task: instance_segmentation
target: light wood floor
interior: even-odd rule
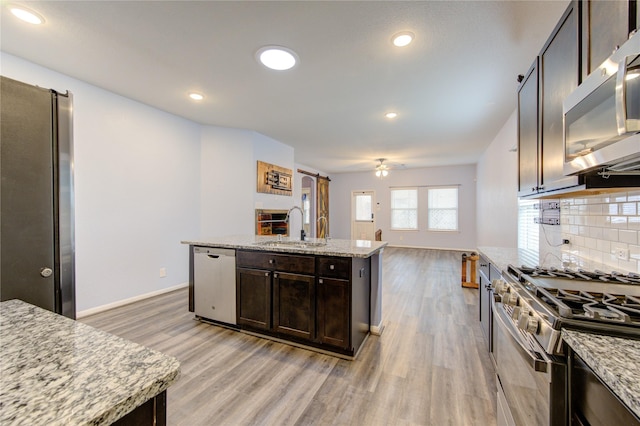
[[[83,322],[176,357],[181,363],[181,377],[168,391],[168,423],[172,425],[495,425],[495,381],[491,362],[486,352],[478,319],[478,290],[462,288],[460,284],[460,253],[433,250],[386,248],[383,258],[383,315],[385,327],[381,336],[370,336],[356,361],[349,361],[293,347],[196,321],[187,308],[188,296],[186,289],[159,296],[84,318]]]

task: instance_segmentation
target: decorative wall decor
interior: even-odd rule
[[[292,170],[267,163],[261,161],[257,161],[257,192],[281,195],[292,196],[293,175]]]

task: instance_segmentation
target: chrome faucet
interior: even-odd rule
[[[329,238],[328,222],[326,216],[320,216],[317,220],[318,225],[318,229],[321,220],[324,220],[325,226],[324,240],[326,245],[326,243]]]
[[[285,220],[285,223],[289,223],[289,221],[290,215],[293,210],[296,210],[300,211],[301,215],[301,231],[300,233],[301,237],[301,241],[305,241],[306,234],[304,230],[304,213],[302,209],[301,208],[297,206],[292,206],[287,213]]]

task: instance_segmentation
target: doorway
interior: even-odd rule
[[[306,234],[311,237],[315,237],[315,221],[312,219],[316,217],[315,210],[315,180],[309,176],[302,176],[301,193],[302,200],[301,202],[303,213],[303,228]]]
[[[352,191],[351,225],[351,238],[355,240],[369,240],[373,241],[375,238],[375,215],[373,210],[375,203],[375,191]]]

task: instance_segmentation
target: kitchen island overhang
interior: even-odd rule
[[[194,251],[210,248],[235,250],[238,264],[236,278],[237,323],[233,327],[269,338],[279,338],[296,345],[353,358],[367,334],[380,334],[382,327],[381,297],[382,289],[382,252],[388,243],[381,241],[330,239],[313,239],[302,241],[270,237],[241,235],[192,239],[181,242],[189,245],[189,310],[194,311],[195,288]],[[336,314],[344,315],[345,322],[349,321],[349,345],[345,346],[339,334],[332,336],[339,324],[331,324]],[[272,309],[260,318],[248,318],[243,313],[243,309],[255,312],[255,306],[246,306],[245,300],[263,298],[259,309]],[[254,295],[247,295],[253,286],[260,286],[261,292]],[[297,297],[300,306],[284,306]],[[341,303],[345,307],[336,311]]]
[[[2,384],[0,394],[0,425],[34,424],[63,425],[108,425],[121,420],[126,424],[166,424],[166,389],[179,378],[180,364],[175,358],[19,300],[15,299],[0,303],[0,368],[2,372]]]

